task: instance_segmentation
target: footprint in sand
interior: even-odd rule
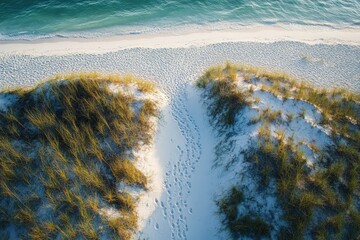
[[[157,230],[159,229],[159,224],[157,222],[154,227],[156,231]]]
[[[189,214],[192,214],[193,213],[193,209],[191,207],[189,210]]]

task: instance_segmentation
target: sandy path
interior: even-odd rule
[[[164,113],[164,119],[156,144],[157,153],[162,164],[164,176],[163,192],[160,198],[155,200],[156,210],[148,220],[139,238],[144,239],[210,239],[217,235],[219,227],[217,219],[214,215],[216,210],[212,196],[214,190],[212,165],[214,140],[204,110],[201,105],[199,94],[190,82],[189,76],[184,74],[183,68],[185,57],[178,56],[178,63],[171,72],[173,77],[167,85],[166,94],[170,100],[168,108]]]

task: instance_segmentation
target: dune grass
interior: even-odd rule
[[[6,112],[0,112],[0,176],[1,180],[0,191],[0,236],[9,237],[11,228],[16,229],[16,238],[31,239],[98,239],[102,238],[129,239],[137,229],[136,197],[117,190],[117,184],[122,182],[130,187],[134,186],[147,189],[147,177],[135,167],[133,157],[130,153],[151,142],[153,129],[150,119],[157,116],[158,110],[155,102],[148,100],[137,100],[133,94],[112,91],[111,86],[131,87],[143,94],[151,94],[156,91],[155,86],[150,83],[131,76],[103,75],[94,72],[56,76],[32,88],[3,90],[0,94],[17,96]],[[108,209],[112,209],[117,214],[107,214]]]
[[[232,65],[227,65],[224,69],[220,66],[213,67],[208,70],[196,83],[197,87],[202,88],[206,88],[205,97],[213,103],[209,107],[209,112],[218,126],[230,126],[234,124],[236,115],[242,108],[248,104],[246,100],[248,93],[240,90],[236,87],[235,81],[237,76]]]
[[[342,89],[319,89],[291,77],[284,73],[278,72],[271,72],[251,66],[228,64],[209,68],[196,82],[197,86],[203,90],[203,95],[208,106],[209,114],[219,128],[236,126],[236,117],[245,106],[251,107],[255,85],[261,91],[269,92],[283,101],[290,99],[310,103],[320,112],[322,119],[318,124],[331,131],[332,144],[324,149],[320,149],[315,143],[294,142],[293,137],[286,137],[284,133],[279,127],[282,123],[293,121],[295,115],[291,113],[283,116],[282,111],[271,111],[270,108],[259,110],[259,116],[249,119],[251,124],[259,124],[258,137],[250,149],[246,149],[245,160],[252,164],[252,168],[260,189],[267,189],[271,180],[275,180],[277,196],[284,213],[283,218],[288,225],[275,234],[280,239],[302,239],[306,238],[317,239],[355,239],[360,236],[359,220],[360,192],[359,178],[360,160],[360,96]],[[250,234],[244,228],[236,227],[239,221],[247,222],[237,212],[237,206],[241,205],[241,199],[236,201],[231,199],[237,199],[234,189],[217,202],[225,225],[235,238]],[[309,147],[318,160],[315,167],[309,167],[307,157],[302,150],[304,144]],[[229,101],[229,92],[241,97],[241,101]],[[248,231],[261,232],[253,221]],[[259,219],[266,225],[271,229],[271,222]],[[239,87],[244,80],[244,85],[251,84],[250,88]],[[305,118],[306,112],[302,110],[299,117]],[[228,122],[224,116],[232,116]],[[226,88],[218,87],[226,85]]]
[[[241,236],[245,236],[253,238],[269,237],[270,230],[269,225],[260,218],[254,214],[247,214],[239,217],[238,205],[242,203],[244,196],[240,190],[235,187],[233,187],[226,196],[220,199],[217,203],[220,213],[224,215],[223,223],[226,227],[232,234],[232,238],[237,239]]]

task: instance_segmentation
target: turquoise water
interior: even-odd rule
[[[212,0],[202,1],[180,0],[176,1],[172,0],[89,0],[85,1],[65,0],[0,0],[0,38],[4,39],[11,38],[42,37],[40,36],[86,37],[92,34],[101,33],[112,35],[134,33],[190,25],[200,25],[229,23],[235,26],[246,26],[254,24],[263,24],[267,25],[278,24],[318,25],[339,28],[360,28],[360,0],[240,0],[236,1],[228,0]]]

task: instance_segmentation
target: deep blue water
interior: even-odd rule
[[[89,0],[85,1],[67,0],[0,0],[0,39],[45,36],[52,36],[56,35],[78,37],[99,33],[110,35],[135,33],[179,26],[194,25],[221,24],[225,23],[237,26],[246,26],[256,24],[277,24],[318,25],[339,28],[360,28],[360,0],[231,0],[114,0]]]

